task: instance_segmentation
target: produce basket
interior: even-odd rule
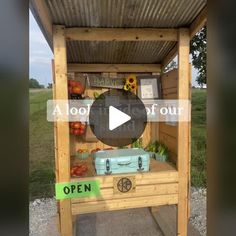
[[[157,153],[155,153],[155,159],[158,161],[162,162],[166,162],[168,158],[168,156],[166,155],[161,155]]]
[[[89,154],[88,150],[80,152],[78,150],[75,155],[75,156],[80,159],[85,159],[89,157],[90,156],[90,152]]]

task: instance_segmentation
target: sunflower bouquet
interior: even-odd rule
[[[129,75],[125,80],[124,90],[127,91],[135,92],[137,88],[137,80],[135,75]]]

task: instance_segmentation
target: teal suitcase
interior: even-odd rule
[[[142,172],[149,171],[150,165],[150,158],[149,153],[144,151],[143,149],[133,148],[131,149],[127,149],[107,150],[102,151],[104,150],[99,151],[94,154],[95,162],[95,167],[97,175],[119,174],[128,173]]]

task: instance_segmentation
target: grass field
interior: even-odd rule
[[[49,197],[54,196],[54,153],[53,130],[53,124],[46,121],[46,104],[47,100],[52,98],[52,94],[50,90],[48,91],[30,91],[30,174],[30,199],[32,200],[36,198]],[[192,93],[192,160],[191,171],[192,185],[198,187],[206,186],[206,90],[202,90],[194,89]]]

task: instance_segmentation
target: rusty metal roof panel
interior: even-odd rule
[[[66,25],[68,27],[147,27],[160,27],[167,28],[187,26],[191,24],[191,23],[203,8],[206,4],[206,0],[46,0],[52,16],[53,23]]]

